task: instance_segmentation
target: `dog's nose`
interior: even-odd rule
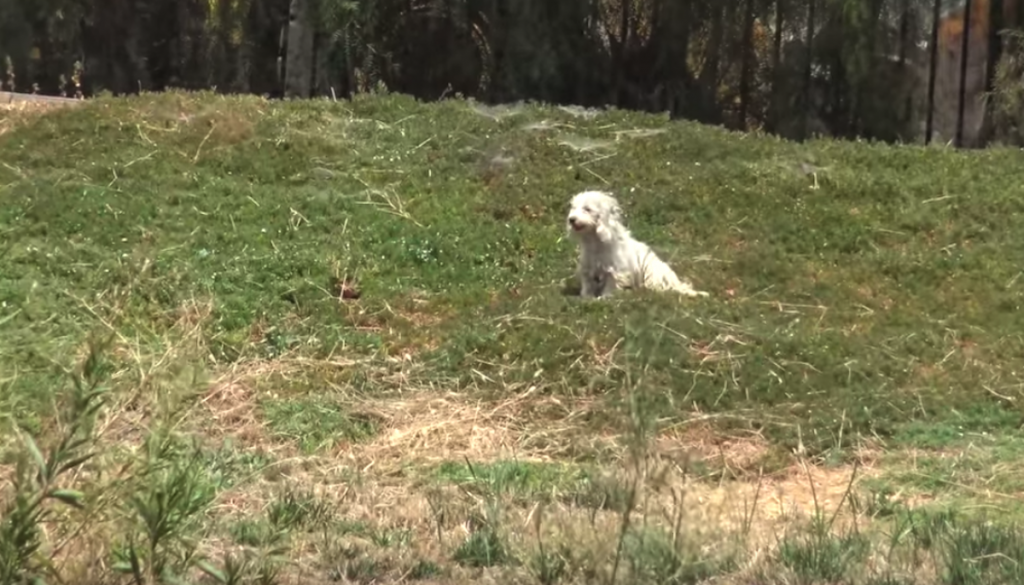
[[[575,226],[577,222],[577,220],[576,218],[571,216],[571,217],[568,218],[568,222],[571,226]]]

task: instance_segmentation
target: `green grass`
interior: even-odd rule
[[[657,449],[658,440],[681,442],[683,476],[693,481],[783,477],[795,460],[843,467],[872,451],[876,491],[999,506],[1018,515],[1024,363],[1024,239],[1024,154],[1006,148],[970,152],[830,141],[796,143],[615,110],[586,119],[553,107],[524,106],[496,119],[457,99],[427,105],[396,95],[360,96],[352,101],[268,102],[254,98],[172,93],[91,103],[18,121],[0,140],[0,462],[25,465],[25,436],[37,437],[39,454],[63,453],[59,440],[79,416],[68,372],[80,372],[90,344],[101,348],[85,372],[107,400],[98,420],[81,430],[96,457],[71,466],[86,511],[52,510],[68,527],[79,521],[99,531],[86,555],[104,554],[137,581],[196,570],[200,558],[219,580],[313,567],[305,579],[461,578],[486,565],[547,583],[586,581],[597,574],[647,582],[691,583],[716,575],[742,575],[742,551],[703,558],[701,535],[638,523],[655,506],[639,494],[672,484],[639,461],[674,458]],[[576,191],[611,189],[623,203],[631,230],[711,297],[694,300],[644,291],[586,303],[572,293],[575,250],[562,228],[568,200]],[[803,583],[982,583],[1011,569],[907,554],[893,573],[863,573],[884,536],[809,530],[770,546],[769,565]],[[991,534],[971,514],[942,538],[985,555],[1020,533]],[[45,572],[43,536],[0,536],[0,559]],[[756,440],[762,449],[739,463],[705,449]],[[897,522],[899,505],[886,500],[864,507],[877,522]],[[535,504],[551,507],[560,529],[529,528]],[[609,542],[571,536],[588,516]],[[18,492],[48,494],[49,480],[22,480]],[[280,504],[282,480],[310,489]],[[333,520],[306,520],[323,503],[334,502]],[[24,558],[1,551],[14,540],[37,552]],[[41,521],[39,502],[28,499],[19,517]]]

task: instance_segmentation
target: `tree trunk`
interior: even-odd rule
[[[705,51],[705,60],[702,69],[698,75],[700,84],[711,89],[716,95],[719,82],[720,59],[723,51],[722,47],[724,39],[725,16],[723,3],[717,1],[713,6],[710,16],[711,22],[711,28]]]
[[[996,72],[1002,53],[1002,41],[1001,34],[1005,25],[1004,21],[1003,0],[990,0],[988,51],[985,75],[985,89],[986,95],[992,95]],[[996,129],[993,118],[995,108],[991,99],[984,101],[982,125],[978,142],[978,146],[984,146],[996,137]]]
[[[740,85],[740,107],[738,124],[741,131],[747,131],[747,119],[749,111],[749,107],[752,70],[755,57],[753,43],[753,36],[755,20],[754,0],[747,0],[742,40],[741,74]]]
[[[802,108],[804,111],[801,120],[802,125],[801,132],[801,140],[806,140],[809,134],[810,122],[809,117],[812,111],[811,95],[812,69],[814,57],[815,0],[809,0],[808,5],[806,28],[806,61],[804,65],[803,85]]]
[[[309,98],[311,94],[314,64],[314,51],[313,0],[291,0],[289,18],[286,62],[285,67],[285,97]]]
[[[626,73],[627,64],[630,53],[631,42],[630,38],[632,18],[630,0],[620,0],[621,8],[617,49],[614,53],[614,59],[615,97],[614,104],[619,107],[634,105],[630,103],[627,90]],[[611,47],[616,48],[614,40]]]

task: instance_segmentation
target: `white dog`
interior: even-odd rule
[[[683,280],[645,244],[634,239],[622,222],[622,213],[619,203],[609,193],[598,191],[585,191],[573,196],[567,220],[568,231],[581,244],[578,272],[581,284],[581,296],[588,298],[605,296],[620,288],[629,289],[647,288],[652,290],[673,291],[689,297],[708,296],[706,292],[695,290],[689,282]]]

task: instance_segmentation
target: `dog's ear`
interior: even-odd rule
[[[607,210],[609,222],[621,223],[623,217],[623,213],[620,205],[617,200],[610,198],[607,203]]]
[[[620,205],[617,200],[608,194],[600,199],[598,212],[600,217],[599,219],[600,223],[610,226],[619,225],[622,223],[623,213]]]
[[[595,232],[600,241],[607,242],[613,239],[620,228],[621,224],[622,212],[620,206],[614,198],[606,197],[600,203],[598,213],[597,224]]]

